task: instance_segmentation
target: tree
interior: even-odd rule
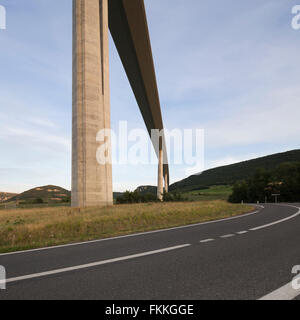
[[[281,164],[273,170],[269,171],[262,169],[257,170],[253,176],[244,181],[234,184],[233,191],[229,198],[229,202],[237,203],[242,201],[247,202],[254,202],[258,201],[263,202],[267,197],[268,201],[273,200],[272,194],[280,194],[281,201],[290,202],[295,202],[300,201],[300,162],[289,162]]]

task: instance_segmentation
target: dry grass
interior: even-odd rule
[[[206,221],[214,220],[237,215],[251,211],[254,207],[242,205],[230,204],[224,201],[202,201],[200,202],[166,203],[135,204],[127,205],[116,205],[112,207],[101,208],[73,209],[67,207],[34,209],[26,209],[4,210],[0,211],[0,252],[6,252],[61,244],[109,237],[164,228],[190,224]]]

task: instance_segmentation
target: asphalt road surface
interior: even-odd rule
[[[0,290],[0,300],[15,299],[126,299],[165,299],[169,300],[196,299],[299,299],[300,290],[291,285],[293,279],[292,268],[300,264],[300,204],[269,204],[258,208],[256,212],[236,218],[190,226],[90,242],[9,254],[0,254],[0,264],[6,268],[6,290]]]

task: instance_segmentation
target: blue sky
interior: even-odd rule
[[[209,168],[282,151],[299,148],[300,127],[298,123],[300,118],[300,66],[299,62],[300,44],[300,31],[291,29],[292,7],[300,2],[296,0],[217,0],[145,0],[165,127],[170,128],[205,128],[205,167]],[[71,180],[71,141],[72,29],[72,0],[0,0],[0,5],[5,6],[7,13],[7,29],[0,32],[0,191],[20,192],[39,185],[54,184],[69,188]],[[143,121],[113,43],[110,38],[111,96],[112,127],[116,129],[119,121],[128,120],[130,128],[144,128]],[[153,165],[113,165],[114,191],[133,189],[140,184],[156,184],[157,167]],[[182,165],[171,165],[171,182],[184,178],[192,170]]]

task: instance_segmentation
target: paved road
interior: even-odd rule
[[[274,298],[282,297],[288,287],[275,291],[292,281],[292,267],[300,264],[300,204],[286,205],[267,204],[255,213],[232,219],[168,230],[86,243],[12,254],[0,255],[0,264],[6,267],[8,281],[6,290],[0,290],[0,300],[11,299],[171,299],[258,299],[272,293]],[[300,291],[288,292],[287,299],[296,298]]]

